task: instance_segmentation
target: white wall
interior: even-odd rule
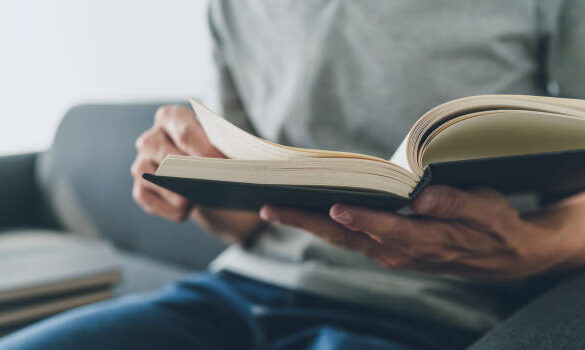
[[[62,115],[71,105],[84,102],[180,99],[192,95],[205,96],[213,91],[211,84],[213,73],[206,19],[207,0],[50,0],[0,0],[0,154],[44,149],[50,145],[55,129]]]

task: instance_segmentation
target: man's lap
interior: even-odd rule
[[[9,349],[152,349],[168,348],[177,349],[300,349],[353,349],[357,348],[388,349],[433,348],[442,343],[452,348],[461,347],[472,340],[471,335],[452,330],[452,334],[434,326],[363,308],[329,301],[325,299],[297,293],[230,274],[217,275],[208,273],[199,273],[186,280],[167,287],[158,292],[125,297],[80,308],[43,321],[0,340],[0,350]]]
[[[0,341],[0,349],[142,349],[157,349],[164,348],[183,349],[208,349],[222,348],[223,344],[229,341],[239,342],[246,348],[246,341],[251,340],[245,318],[237,313],[238,307],[231,307],[232,300],[213,290],[222,288],[221,281],[208,274],[200,274],[193,283],[181,283],[170,285],[157,292],[129,296],[83,307],[46,320],[25,329]]]

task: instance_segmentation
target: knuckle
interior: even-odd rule
[[[155,113],[155,122],[160,123],[164,122],[171,115],[173,111],[174,107],[173,105],[163,105],[165,106],[160,106]]]
[[[184,221],[186,217],[185,213],[182,211],[177,211],[169,215],[168,219],[174,222],[178,222],[177,223]]]
[[[170,213],[167,213],[159,215],[166,219],[173,222],[179,222],[179,216],[174,212]]]
[[[195,116],[194,112],[190,109],[182,105],[174,105],[174,112],[180,115],[185,115],[183,116],[191,117]]]
[[[189,201],[184,197],[172,193],[169,195],[168,193],[166,196],[166,200],[174,209],[182,211],[186,211],[188,207]]]
[[[145,140],[149,134],[151,129],[145,131],[136,139],[135,144],[135,148],[138,150],[142,149],[144,145]]]
[[[160,137],[159,132],[152,129],[150,129],[144,133],[137,139],[136,144],[136,148],[139,150],[156,148],[159,143],[160,139]]]
[[[177,142],[182,145],[185,146],[189,146],[191,142],[191,140],[194,134],[194,125],[189,123],[184,125],[179,128],[178,133],[178,138]]]
[[[189,201],[185,198],[181,196],[177,196],[177,197],[175,200],[176,205],[179,209],[184,210],[186,209],[189,203]]]
[[[143,159],[138,158],[132,163],[131,168],[131,172],[132,176],[137,177],[148,171],[148,163],[147,161]]]
[[[505,245],[506,247],[502,249],[507,254],[509,258],[516,262],[527,260],[529,253],[524,242],[520,242],[509,238],[510,237],[505,237]]]

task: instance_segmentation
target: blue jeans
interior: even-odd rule
[[[173,284],[158,292],[125,297],[91,305],[60,314],[12,334],[0,340],[0,350],[103,349],[300,349],[451,349],[466,348],[478,335],[428,322],[351,304],[342,303],[269,285],[233,274],[198,273],[184,281]]]

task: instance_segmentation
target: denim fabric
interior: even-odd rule
[[[464,348],[475,339],[476,335],[438,325],[351,304],[340,303],[262,283],[233,274],[198,273],[185,280],[169,286],[157,292],[125,297],[91,305],[70,311],[45,320],[10,335],[0,340],[0,350],[35,349],[51,350],[88,349],[280,349],[387,349],[398,350],[409,349]]]

